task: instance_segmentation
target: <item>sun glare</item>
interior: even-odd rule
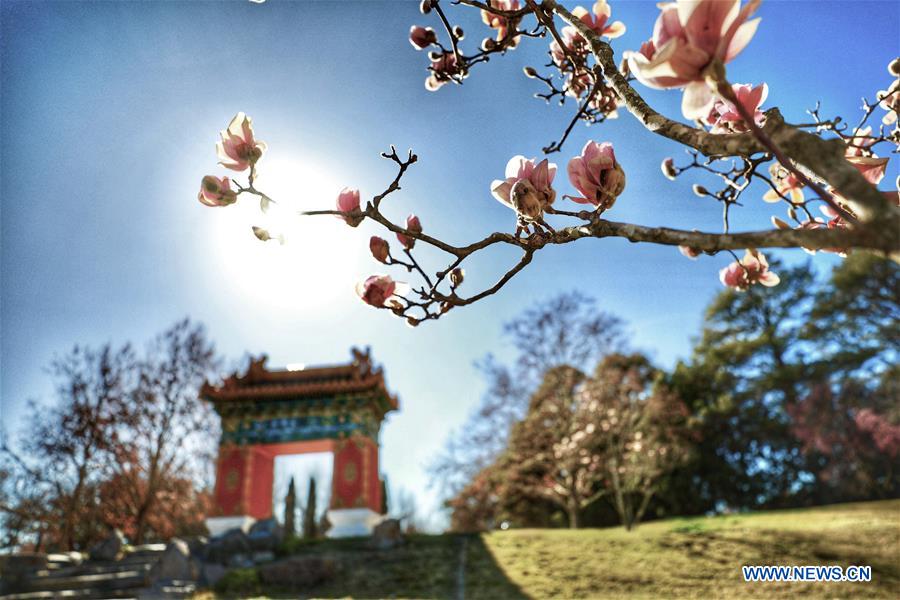
[[[332,207],[342,185],[329,171],[313,161],[303,159],[289,160],[266,157],[259,164],[256,187],[275,200],[266,213],[261,213],[258,198],[248,194],[242,194],[237,204],[217,211],[216,232],[217,253],[223,277],[250,301],[278,307],[304,309],[325,307],[339,298],[352,294],[355,278],[363,263],[366,248],[359,231],[348,227],[339,219],[329,216],[299,216],[299,211]],[[260,242],[252,232],[253,225],[268,230],[272,237],[284,236],[284,245],[276,241]]]

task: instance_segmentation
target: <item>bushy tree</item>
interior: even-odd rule
[[[443,451],[434,459],[429,468],[433,482],[441,486],[445,494],[452,497],[469,484],[479,472],[496,460],[506,446],[512,424],[524,418],[527,413],[531,395],[537,390],[546,373],[555,367],[568,366],[587,370],[606,354],[624,348],[622,320],[598,308],[597,301],[577,292],[569,292],[538,302],[504,324],[503,331],[515,351],[515,358],[511,365],[501,363],[491,354],[478,363],[488,383],[488,390],[479,406],[469,417],[465,425],[449,435]]]
[[[212,376],[216,360],[202,329],[184,320],[157,338],[141,358],[128,345],[117,349],[108,344],[97,350],[80,347],[52,363],[51,373],[56,380],[56,402],[50,405],[32,404],[32,417],[16,446],[4,437],[2,451],[4,480],[0,482],[3,493],[1,509],[19,544],[31,544],[44,550],[85,550],[105,536],[109,527],[119,527],[135,542],[202,532],[210,496],[203,488],[204,446],[216,437],[205,407],[198,400],[199,387],[207,376]]]
[[[596,436],[594,449],[603,483],[624,527],[630,530],[641,521],[650,501],[657,492],[664,477],[684,462],[690,452],[692,441],[687,419],[687,409],[678,397],[662,383],[660,374],[643,355],[611,355],[598,365],[593,377],[584,384],[581,403],[588,413],[577,433],[561,440],[572,447],[584,442],[574,439],[582,431],[582,440]],[[580,450],[582,464],[586,463],[587,453]]]
[[[130,395],[133,426],[123,429],[113,468],[117,485],[110,492],[122,509],[117,512],[119,525],[135,543],[143,543],[148,536],[156,538],[167,537],[163,532],[154,530],[150,525],[154,513],[170,510],[172,494],[182,487],[181,481],[203,481],[204,467],[210,463],[216,442],[217,423],[208,405],[198,400],[199,391],[204,382],[215,377],[220,363],[203,327],[184,318],[151,342],[144,357],[138,364],[139,378],[137,386]],[[193,505],[195,520],[205,515],[206,510],[199,510],[203,500],[198,497]]]
[[[21,514],[26,507],[35,507],[38,498],[42,507],[30,516],[37,543],[40,548],[62,550],[85,550],[105,534],[99,506],[99,486],[111,474],[115,456],[121,442],[121,430],[136,423],[131,407],[131,393],[137,381],[135,355],[129,346],[114,348],[108,344],[97,350],[77,346],[69,353],[53,361],[50,372],[56,382],[56,402],[49,406],[31,402],[31,419],[21,438],[21,455],[5,440],[3,450],[13,468],[8,476],[18,481],[12,485],[15,490],[6,507],[8,514]]]
[[[805,264],[786,271],[785,283],[775,288],[721,293],[709,307],[702,335],[690,364],[680,364],[670,379],[698,422],[698,449],[688,465],[667,482],[662,501],[673,511],[695,513],[727,507],[744,508],[805,504],[890,496],[890,453],[878,449],[873,432],[879,430],[883,448],[890,450],[894,427],[900,423],[896,410],[895,380],[900,314],[900,268],[892,260],[854,251],[826,279],[818,282]]]

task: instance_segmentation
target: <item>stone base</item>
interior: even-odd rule
[[[212,517],[206,519],[206,525],[211,537],[219,535],[233,529],[238,528],[247,533],[255,521],[255,519],[249,516],[242,516]]]
[[[332,509],[328,511],[327,516],[331,526],[327,533],[327,537],[332,538],[354,537],[367,536],[371,535],[374,527],[383,517],[369,508],[357,508],[355,509]]]

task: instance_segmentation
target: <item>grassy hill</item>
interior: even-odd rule
[[[413,536],[403,547],[381,552],[367,548],[365,540],[329,540],[298,546],[297,553],[325,553],[339,558],[340,570],[333,580],[303,593],[305,597],[332,598],[628,598],[900,598],[900,500],[728,516],[673,519],[645,524],[630,533],[619,528],[575,530],[514,530],[476,535]],[[743,583],[741,565],[871,565],[872,581],[868,583]],[[245,585],[239,597],[267,594],[271,597],[298,597],[299,594],[260,589],[253,581],[252,573],[244,573]],[[229,596],[206,594],[206,598]]]

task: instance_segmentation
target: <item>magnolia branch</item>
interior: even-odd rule
[[[393,191],[400,189],[400,182],[410,165],[416,161],[416,155],[410,150],[406,160],[400,158],[393,146],[390,152],[381,155],[397,164],[399,170],[393,181],[363,209],[350,215],[338,210],[322,210],[301,212],[303,216],[329,215],[361,221],[370,219],[394,233],[409,237],[453,256],[451,263],[445,269],[434,272],[434,281],[409,250],[403,251],[409,262],[395,259],[388,263],[402,267],[421,276],[427,287],[414,290],[420,301],[410,301],[400,314],[416,322],[437,318],[450,307],[469,305],[496,293],[533,261],[534,255],[544,247],[571,243],[586,238],[622,238],[631,242],[688,247],[707,254],[751,248],[804,248],[812,250],[846,247],[865,249],[889,254],[900,251],[900,244],[885,244],[884,237],[871,235],[871,228],[813,229],[779,229],[738,233],[711,233],[617,222],[600,218],[600,214],[593,211],[551,211],[557,215],[580,220],[584,223],[523,237],[510,233],[497,232],[464,246],[455,246],[432,236],[398,225],[380,211],[381,200]],[[449,272],[463,264],[467,257],[497,244],[504,244],[519,247],[524,253],[492,286],[467,297],[458,296],[455,287],[447,294],[437,289],[445,280]],[[422,317],[409,317],[409,309],[420,309]],[[434,304],[440,305],[440,311],[431,311]]]
[[[790,159],[807,167],[821,179],[829,184],[851,202],[855,213],[863,223],[878,223],[881,235],[896,240],[900,231],[900,209],[890,205],[856,168],[845,160],[845,144],[839,139],[827,140],[787,124],[776,110],[767,112],[766,134]],[[667,118],[650,107],[632,86],[618,69],[611,46],[555,0],[544,0],[543,7],[556,13],[567,23],[575,28],[588,41],[592,52],[607,79],[629,111],[643,123],[648,130],[696,149],[708,156],[745,156],[769,150],[764,143],[751,133],[737,134],[712,134]]]

